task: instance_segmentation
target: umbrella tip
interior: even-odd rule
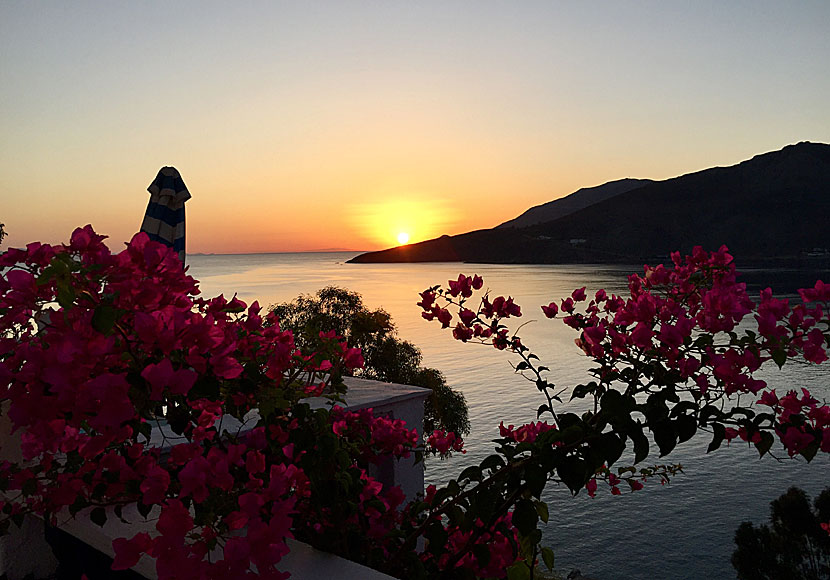
[[[175,167],[171,166],[163,166],[159,171],[158,175],[177,178],[181,177],[179,171]]]

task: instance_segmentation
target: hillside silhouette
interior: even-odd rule
[[[522,227],[508,227],[517,220],[508,221],[501,226],[360,255],[350,261],[357,263],[451,261],[490,263],[624,263],[666,260],[671,251],[689,252],[695,244],[714,250],[724,244],[745,263],[755,262],[794,265],[816,259],[826,259],[830,245],[830,145],[804,142],[761,155],[733,166],[711,168],[662,181],[652,181],[598,201],[556,219]],[[518,219],[546,206],[553,206],[557,201],[527,211]],[[590,193],[599,188],[587,188],[569,196],[578,198],[580,192]]]
[[[604,200],[637,188],[653,182],[652,180],[627,178],[605,183],[596,187],[583,188],[567,196],[530,208],[519,216],[496,227],[500,228],[506,227],[519,228],[556,220]]]

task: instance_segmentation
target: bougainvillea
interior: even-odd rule
[[[254,573],[281,578],[274,566],[287,551],[284,540],[292,535],[293,518],[309,510],[314,466],[306,467],[308,452],[325,441],[304,441],[316,429],[325,431],[345,455],[341,466],[356,473],[351,484],[365,502],[385,495],[360,466],[381,456],[407,456],[417,438],[399,422],[365,413],[296,412],[300,399],[326,391],[335,399],[342,386],[328,383],[333,367],[362,365],[360,353],[333,335],[323,335],[325,348],[311,357],[298,354],[291,334],[281,330],[274,316],[261,316],[257,303],[248,307],[236,298],[202,299],[195,281],[186,274],[172,252],[138,234],[122,253],[112,254],[89,226],[75,231],[68,246],[33,245],[4,253],[0,265],[8,270],[0,280],[0,379],[8,417],[19,434],[23,463],[1,465],[3,529],[27,512],[39,513],[55,525],[62,514],[88,510],[93,521],[103,523],[107,507],[136,503],[144,515],[158,505],[157,535],[141,534],[115,541],[115,569],[129,568],[145,553],[156,559],[159,577],[235,577]],[[340,424],[359,425],[364,431],[353,437],[340,431]],[[206,555],[219,550],[222,563],[212,565]]]
[[[115,569],[130,568],[144,555],[154,558],[159,578],[286,577],[277,567],[291,536],[404,578],[528,577],[539,559],[550,565],[554,556],[540,544],[539,522],[548,520],[541,492],[551,480],[593,495],[602,481],[613,494],[639,489],[650,477],[665,481],[679,469],[671,465],[639,466],[650,453],[649,431],[662,457],[701,429],[712,433],[711,451],[727,439],[742,438],[766,454],[777,438],[789,454],[810,457],[830,450],[829,408],[805,391],[776,394],[752,374],[765,362],[802,358],[817,364],[827,359],[829,286],[820,283],[801,292],[802,303],[794,307],[764,291],[757,305],[747,296],[726,250],[673,257],[674,267],[658,266],[630,279],[627,299],[598,291],[590,302],[584,288],[541,309],[577,331],[576,345],[597,363],[594,382],[572,388],[572,397],[593,399],[593,410],[580,416],[556,409],[559,399],[537,358],[502,322],[523,314],[511,298],[482,296],[476,308],[468,306],[484,280],[464,275],[420,294],[425,319],[437,320],[459,340],[485,342],[518,355],[517,370],[529,376],[546,399],[538,412],[551,420],[501,427],[495,454],[408,504],[399,488],[385,488],[371,475],[378,464],[418,453],[419,434],[399,421],[334,406],[345,388],[332,379],[338,369],[361,365],[361,354],[333,333],[321,333],[319,351],[301,353],[275,316],[234,298],[203,298],[172,252],[138,234],[123,251],[113,255],[90,226],[76,230],[67,246],[32,245],[0,256],[0,384],[3,411],[19,434],[23,461],[0,463],[2,531],[32,512],[55,524],[66,515],[84,514],[99,525],[131,503],[155,520],[155,530],[114,540]],[[435,454],[464,450],[456,434],[437,431],[426,438]],[[304,400],[311,395],[331,398],[332,406],[314,410]],[[626,448],[632,450],[637,467],[615,467]],[[739,406],[736,395],[757,399],[758,407]],[[738,327],[753,314],[758,331]]]

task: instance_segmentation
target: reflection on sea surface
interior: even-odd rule
[[[574,288],[586,286],[590,294],[600,288],[619,295],[625,291],[628,274],[642,271],[640,266],[574,265],[556,266],[437,263],[421,264],[345,264],[354,253],[278,254],[189,257],[190,273],[202,282],[204,296],[236,293],[247,302],[258,300],[264,307],[332,284],[360,292],[369,308],[383,307],[392,315],[401,336],[422,348],[425,364],[442,370],[451,386],[463,392],[468,402],[473,430],[467,441],[468,454],[456,456],[446,464],[427,463],[427,480],[438,482],[489,455],[500,421],[516,424],[532,420],[541,401],[535,387],[512,372],[509,355],[484,346],[457,342],[437,324],[424,322],[416,305],[419,290],[456,278],[459,272],[480,274],[493,294],[512,295],[523,311],[521,337],[551,370],[551,380],[562,388],[585,381],[590,363],[573,344],[574,333],[560,322],[545,319],[538,306],[569,295]],[[544,542],[554,548],[559,569],[580,568],[583,573],[604,580],[670,578],[735,578],[730,562],[735,528],[744,520],[766,521],[769,502],[792,485],[799,485],[813,496],[830,483],[830,460],[822,456],[810,464],[800,460],[777,462],[768,457],[759,460],[756,451],[734,442],[707,456],[708,441],[700,437],[680,447],[667,459],[683,465],[686,473],[675,478],[670,485],[650,484],[641,492],[619,496],[599,493],[594,500],[582,493],[573,499],[566,489],[548,488],[546,497],[551,515]],[[830,399],[830,365],[764,368],[764,379],[779,389],[807,387],[819,398]],[[776,291],[790,293],[820,277],[830,279],[828,272],[773,271],[749,270],[744,278],[754,296],[761,287],[772,286]],[[563,405],[578,411],[584,400]],[[646,463],[662,462],[655,454]]]

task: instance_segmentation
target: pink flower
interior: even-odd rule
[[[492,309],[495,315],[500,318],[507,318],[511,316],[520,317],[521,315],[521,310],[518,304],[514,304],[512,297],[505,298],[502,296],[497,296],[492,303]]]
[[[463,449],[463,440],[454,433],[452,432],[445,432],[441,430],[436,430],[428,437],[427,444],[428,446],[442,455],[448,454],[451,450],[465,452]]]
[[[474,335],[474,330],[460,323],[458,323],[454,329],[452,334],[455,339],[460,341],[465,342],[471,339]]]
[[[120,538],[116,538],[112,543],[115,554],[111,568],[116,571],[129,569],[137,564],[141,556],[152,549],[153,541],[147,532],[137,533],[132,539]]]
[[[260,494],[251,492],[250,493],[246,493],[240,496],[238,501],[241,511],[251,517],[255,517],[266,501]]]
[[[466,298],[472,296],[473,284],[473,279],[460,273],[458,279],[454,281],[452,280],[448,281],[451,296],[456,297],[460,294],[462,297]]]
[[[777,395],[773,389],[769,391],[765,391],[759,399],[758,401],[759,403],[767,406],[774,407],[778,406],[779,402]]]
[[[653,347],[652,340],[654,333],[650,327],[645,322],[639,322],[630,335],[631,344],[642,349],[649,349]]]
[[[801,289],[798,291],[801,296],[803,301],[806,303],[817,301],[830,302],[830,284],[826,284],[819,279],[815,284],[813,288],[805,289]]]
[[[227,379],[234,379],[239,377],[243,373],[243,368],[237,360],[230,356],[213,356],[210,360],[214,373],[218,376]]]
[[[355,369],[362,368],[365,364],[364,358],[360,349],[358,348],[347,348],[344,352],[344,363],[347,369]]]
[[[162,396],[162,390],[169,387],[171,393],[182,395],[187,394],[195,382],[198,376],[196,372],[186,369],[174,370],[171,361],[165,357],[160,363],[147,365],[140,375],[151,385],[151,391],[150,398],[153,400],[161,400]]]
[[[425,291],[420,293],[422,300],[416,303],[417,306],[419,306],[426,311],[431,311],[435,300],[436,296],[435,292],[431,291]]]
[[[475,312],[465,308],[459,309],[459,317],[461,321],[465,326],[469,326],[475,320],[476,316]]]
[[[804,449],[814,441],[814,437],[807,433],[796,427],[790,426],[780,438],[787,451],[790,456],[794,456]]]
[[[199,455],[190,460],[181,471],[179,475],[179,479],[181,483],[181,489],[180,494],[183,496],[192,495],[193,499],[199,503],[207,499],[209,493],[207,487],[211,472],[211,465],[203,456]]]
[[[547,318],[554,318],[557,314],[559,309],[556,303],[552,302],[547,306],[542,306],[541,308]]]
[[[589,497],[594,498],[596,494],[597,487],[597,483],[596,478],[592,478],[587,482],[586,487]]]
[[[438,321],[442,323],[442,328],[446,328],[449,327],[452,316],[448,310],[440,308],[438,308],[435,315]]]
[[[162,509],[156,528],[162,535],[174,538],[182,538],[193,529],[194,523],[189,511],[184,506],[181,501],[174,499],[170,499]]]
[[[266,468],[266,458],[259,450],[251,450],[246,455],[246,468],[249,474],[255,474],[264,472]]]
[[[144,475],[140,485],[140,489],[143,495],[142,501],[145,505],[149,505],[163,502],[166,493],[170,484],[170,476],[168,472],[157,464],[153,464],[150,468]]]

